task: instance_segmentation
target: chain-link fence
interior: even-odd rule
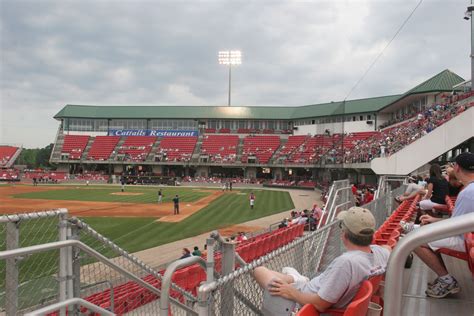
[[[60,250],[52,250],[0,261],[0,289],[0,309],[10,315],[15,315],[21,310],[25,311],[40,305],[57,301],[60,281],[59,261],[60,255]],[[0,251],[10,250],[18,248],[44,244],[65,238],[64,231],[61,233],[67,211],[62,209],[49,211],[0,216]]]
[[[83,252],[77,252],[74,259],[77,271],[74,275],[80,274],[80,284],[76,285],[75,297],[80,297],[95,304],[120,314],[133,311],[133,315],[155,315],[159,314],[158,296],[110,267]],[[97,232],[84,222],[77,219],[71,219],[72,237],[79,240],[103,255],[109,257],[114,264],[133,274],[159,290],[162,282],[162,275]],[[182,303],[198,301],[194,295],[172,283],[172,296]]]
[[[341,231],[337,222],[333,222],[323,228],[308,234],[239,269],[231,273],[224,276],[211,285],[205,285],[199,290],[206,294],[209,305],[206,314],[211,315],[260,315],[263,299],[263,292],[253,278],[251,273],[255,267],[264,265],[270,269],[277,271],[281,271],[283,267],[291,266],[295,268],[302,274],[311,278],[322,272],[331,261],[342,253],[341,242],[340,235]]]
[[[87,249],[79,247],[56,247],[55,249],[45,248],[40,251],[33,250],[22,256],[14,255],[0,261],[0,281],[2,292],[0,292],[0,310],[8,315],[18,315],[74,297],[84,299],[96,305],[119,314],[131,312],[136,315],[159,315],[158,299],[162,280],[162,275],[97,232],[85,223],[75,218],[67,219],[67,209],[12,215],[0,216],[0,250],[4,256],[8,251],[38,245],[45,245],[60,241],[77,240],[86,245]],[[190,309],[182,304],[186,303],[191,305],[197,301],[195,296],[172,283],[172,296],[171,303],[178,316],[178,310]],[[73,304],[61,310],[73,312],[77,307]]]

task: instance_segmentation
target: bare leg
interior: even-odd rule
[[[436,254],[433,250],[430,249],[428,245],[424,245],[415,249],[415,251],[414,251],[421,260],[431,269],[439,276],[444,276],[448,274],[448,272],[440,255]]]
[[[403,196],[400,196],[399,199],[401,201],[403,201],[413,198],[419,194],[425,193],[424,192],[424,190],[418,190],[420,191],[415,191],[408,195],[403,194]]]
[[[262,288],[266,288],[272,279],[273,279],[277,278],[282,280],[287,283],[293,283],[294,281],[293,277],[289,275],[283,274],[269,269],[265,267],[257,267],[254,271],[254,277],[259,284]]]

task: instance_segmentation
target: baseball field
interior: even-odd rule
[[[161,187],[163,194],[163,203],[158,203],[158,187],[127,186],[122,193],[119,186],[103,185],[98,186],[72,185],[46,185],[42,186],[20,185],[1,185],[0,190],[0,214],[9,214],[61,208],[67,208],[71,216],[76,216],[82,219],[96,230],[129,252],[135,252],[196,235],[216,229],[226,228],[231,230],[234,225],[294,208],[289,192],[258,189],[236,189],[232,191],[195,187]],[[173,215],[173,198],[179,194],[180,215]],[[251,191],[256,195],[255,209],[249,207],[249,195]]]

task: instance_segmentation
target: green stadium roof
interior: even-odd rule
[[[411,95],[438,92],[452,91],[453,86],[465,80],[449,70],[445,70],[403,94],[352,100],[292,107],[242,106],[144,106],[140,105],[118,106],[74,105],[67,105],[53,117],[57,119],[68,118],[123,119],[187,119],[191,118],[198,119],[293,119],[317,117],[345,114],[376,112],[391,105]]]

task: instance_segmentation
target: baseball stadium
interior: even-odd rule
[[[57,130],[49,160],[54,169],[28,169],[18,163],[23,145],[0,145],[0,315],[184,315],[188,316],[241,315],[471,315],[474,308],[474,199],[474,93],[471,81],[448,69],[440,71],[400,94],[287,106],[203,106],[66,104],[50,117]],[[447,238],[456,238],[456,247],[440,243]]]

